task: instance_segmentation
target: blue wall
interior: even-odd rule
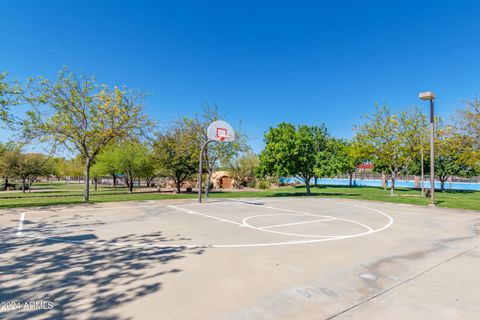
[[[445,190],[473,190],[480,191],[480,183],[445,182]],[[323,178],[317,180],[318,184],[327,185],[336,185],[349,186],[349,179],[329,179]],[[353,181],[353,185],[358,186],[381,186],[381,180],[357,179]],[[414,188],[414,181],[403,181],[397,180],[395,184],[396,187],[401,187]],[[298,182],[302,183],[301,179],[295,178],[288,178],[288,183]],[[430,188],[430,182],[425,180],[424,187],[426,188]],[[440,182],[435,182],[435,188],[441,189]],[[287,178],[281,178],[279,182],[287,183]],[[312,178],[311,183],[313,184],[314,180]]]

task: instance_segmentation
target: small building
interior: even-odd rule
[[[212,173],[212,175],[211,180],[213,184],[213,188],[216,189],[228,189],[233,188],[234,184],[234,179],[233,179],[228,171],[216,171]]]
[[[374,164],[369,162],[364,162],[366,163],[362,163],[358,165],[357,164],[356,171],[358,173],[369,173],[373,172],[374,166]]]

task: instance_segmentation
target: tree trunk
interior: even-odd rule
[[[147,184],[148,182],[148,187],[150,187],[154,184],[155,180],[155,176],[153,176],[149,178]]]
[[[318,177],[316,176],[314,176],[314,186],[317,187],[318,187]]]
[[[96,191],[99,189],[97,188],[98,182],[98,178],[94,178],[94,190]]]
[[[351,188],[352,187],[353,173],[349,173],[349,187]]]
[[[6,178],[5,176],[4,181],[5,179],[4,191],[8,190],[7,189],[8,181],[9,181],[7,176]]]
[[[395,173],[392,173],[391,178],[390,196],[394,196],[395,186]]]
[[[131,178],[127,178],[128,182],[129,180],[128,185],[130,193],[133,193],[133,189],[134,179],[133,177]]]
[[[116,186],[117,179],[116,174],[112,174],[113,184],[114,189]]]
[[[22,178],[22,193],[25,193],[26,191],[26,179],[24,178]]]
[[[414,175],[414,188],[417,189],[421,187],[420,184],[420,177],[418,175]]]
[[[311,195],[310,184],[310,179],[305,179],[306,189],[306,191],[307,195]]]
[[[177,193],[180,193],[181,191],[181,185],[180,181],[176,181],[176,187]]]
[[[89,201],[89,196],[90,180],[89,182],[90,174],[90,170],[91,164],[90,159],[87,158],[86,160],[85,167],[85,175],[84,186],[85,184],[84,191],[84,200],[85,202]]]
[[[440,179],[441,185],[441,192],[444,192],[445,188],[444,187],[446,179]]]

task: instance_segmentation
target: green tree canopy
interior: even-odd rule
[[[0,174],[4,181],[4,190],[6,190],[10,179],[16,178],[15,173],[19,171],[17,168],[19,165],[21,152],[20,148],[13,143],[5,143],[0,145]]]
[[[234,180],[234,184],[236,188],[238,188],[243,185],[246,186],[250,182],[254,182],[259,165],[260,161],[257,155],[250,152],[248,152],[238,157],[231,159],[227,167],[231,175]]]
[[[58,182],[59,181],[66,176],[65,170],[64,170],[66,165],[65,163],[66,161],[64,157],[52,157],[50,158],[49,158],[46,164],[46,168],[49,175],[54,175]]]
[[[100,153],[95,161],[94,167],[97,173],[103,175],[111,175],[113,182],[113,186],[116,187],[117,183],[117,179],[121,171],[118,167],[118,158],[117,160],[118,152],[115,151],[119,147],[119,143],[113,143],[108,146]]]
[[[119,143],[114,144],[105,149],[97,158],[93,167],[97,176],[110,175],[114,175],[122,180],[127,186],[132,193],[135,181],[142,178],[149,182],[155,175],[155,167],[151,151],[145,144],[135,141],[126,140]]]
[[[435,171],[435,177],[441,182],[441,190],[443,193],[445,183],[451,176],[471,176],[476,173],[476,169],[473,157],[475,156],[471,154],[472,148],[471,139],[461,134],[455,133],[454,128],[448,125],[445,125],[440,118],[436,121],[435,150],[435,157],[434,161]]]
[[[62,167],[62,171],[64,175],[70,179],[75,177],[79,180],[80,178],[85,176],[84,175],[85,161],[81,155],[77,155],[77,156],[71,159],[66,160],[65,162],[61,162],[60,164]]]
[[[331,177],[340,174],[349,174],[349,186],[352,187],[353,176],[356,170],[357,166],[365,160],[358,145],[348,140],[331,137],[327,141],[325,149],[319,153],[318,160],[318,164],[316,171],[317,176],[324,176]]]
[[[159,174],[163,176],[171,178],[175,184],[177,192],[180,192],[183,182],[197,172],[200,150],[195,138],[195,133],[180,126],[176,125],[162,133],[158,133],[154,145],[154,158],[156,162]]]
[[[318,168],[319,138],[323,139],[326,134],[326,129],[322,126],[312,126],[300,125],[297,127],[290,123],[282,122],[277,127],[271,128],[265,134],[265,148],[260,154],[260,164],[259,173],[265,176],[269,175],[278,177],[295,176],[302,180],[306,186],[307,194],[310,194],[310,181],[314,177],[316,168]]]
[[[24,153],[18,148],[8,152],[5,158],[4,169],[9,177],[14,178],[19,178],[22,182],[22,189],[24,193],[28,183],[30,187],[32,184],[39,176],[48,174],[46,165],[48,158],[42,154],[36,153]]]

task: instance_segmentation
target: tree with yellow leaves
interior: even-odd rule
[[[23,90],[19,83],[15,81],[7,81],[7,72],[0,72],[0,127],[10,127],[13,125],[14,119],[10,112],[10,107],[20,104],[22,100]]]
[[[476,171],[476,175],[480,173],[480,99],[476,98],[475,99],[466,101],[465,106],[457,111],[454,117],[454,123],[455,135],[457,139],[461,144],[462,154],[462,162],[472,167]]]
[[[371,115],[365,117],[366,121],[363,125],[357,126],[355,140],[356,145],[360,147],[365,158],[373,162],[376,168],[382,168],[386,174],[390,174],[391,186],[391,195],[394,195],[396,177],[400,173],[412,162],[419,153],[426,135],[426,131],[427,127],[425,115],[417,108],[412,109],[398,113],[394,113],[386,106],[376,106],[376,111]]]
[[[63,146],[79,154],[85,160],[85,177],[84,200],[89,201],[89,189],[90,169],[99,153],[113,141],[141,135],[149,129],[151,123],[143,112],[142,100],[143,96],[136,92],[116,87],[110,88],[106,85],[98,85],[93,77],[82,74],[76,74],[65,67],[59,73],[56,81],[52,82],[44,78],[34,79],[29,82],[29,98],[32,108],[23,124],[23,131],[25,139],[51,143],[55,146]]]

